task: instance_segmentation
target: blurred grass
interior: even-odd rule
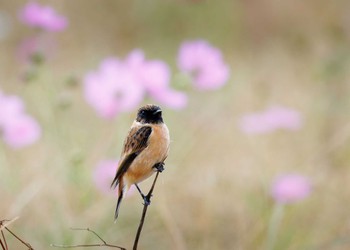
[[[313,182],[314,192],[306,201],[288,207],[278,234],[276,249],[349,249],[350,145],[350,100],[349,95],[350,37],[349,1],[343,1],[229,1],[118,1],[41,1],[56,7],[59,13],[67,15],[70,21],[69,30],[55,35],[59,45],[56,56],[41,67],[37,79],[28,83],[21,82],[20,75],[26,68],[15,59],[15,50],[21,39],[33,33],[17,21],[16,14],[25,1],[0,1],[0,8],[12,17],[12,31],[7,39],[0,41],[0,83],[3,91],[23,96],[29,112],[38,119],[43,128],[43,136],[39,143],[19,151],[13,151],[0,141],[0,219],[21,216],[11,227],[36,249],[47,249],[50,243],[75,244],[95,241],[91,235],[80,232],[71,232],[68,227],[89,227],[97,231],[106,241],[129,247],[133,240],[141,211],[141,202],[138,196],[132,196],[123,203],[120,219],[117,224],[113,224],[115,198],[99,193],[93,185],[91,176],[95,163],[106,158],[118,158],[123,140],[135,114],[125,114],[113,121],[100,120],[82,98],[81,79],[84,73],[96,67],[101,59],[111,55],[124,57],[132,48],[143,48],[149,58],[165,59],[176,73],[176,53],[179,45],[184,39],[204,38],[221,48],[232,69],[232,78],[222,90],[211,92],[190,91],[189,107],[180,112],[165,110],[164,116],[173,140],[165,171],[158,182],[141,239],[140,249],[264,249],[273,203],[268,194],[271,181],[279,173],[295,171],[309,175]],[[270,135],[246,136],[237,129],[237,120],[244,113],[263,109],[272,104],[281,104],[301,111],[305,126],[298,132],[277,132]],[[22,249],[14,240],[8,236],[9,245],[14,249]],[[66,83],[73,77],[79,82],[74,87]],[[141,185],[146,188],[150,181]]]

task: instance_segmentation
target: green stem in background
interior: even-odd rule
[[[268,232],[266,244],[266,250],[273,250],[275,245],[276,240],[279,227],[281,223],[284,213],[284,204],[279,203],[275,203],[270,220],[268,230]]]

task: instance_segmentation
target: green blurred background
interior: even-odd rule
[[[287,207],[277,237],[275,249],[350,249],[350,73],[350,1],[344,0],[279,1],[275,0],[213,1],[188,0],[128,1],[105,0],[39,1],[52,6],[69,20],[68,30],[53,35],[58,44],[54,57],[41,65],[32,81],[23,81],[23,72],[27,72],[28,66],[16,60],[16,49],[21,41],[35,32],[18,21],[17,13],[27,2],[16,0],[8,1],[0,0],[0,10],[9,24],[8,34],[0,42],[0,87],[6,93],[21,96],[25,101],[28,112],[36,118],[42,126],[43,134],[39,142],[29,147],[15,151],[0,142],[0,219],[21,217],[9,227],[36,249],[49,249],[50,243],[65,244],[91,243],[96,241],[89,233],[70,231],[69,227],[89,227],[96,230],[106,241],[131,248],[142,208],[140,197],[133,195],[122,204],[120,220],[114,225],[113,216],[116,198],[99,193],[92,181],[92,171],[100,160],[118,158],[124,137],[134,117],[133,113],[122,115],[112,121],[101,120],[82,98],[81,79],[87,71],[95,69],[101,60],[110,56],[124,57],[134,48],[143,48],[147,57],[164,59],[176,73],[176,55],[181,42],[190,39],[205,39],[223,51],[225,60],[231,67],[231,78],[223,88],[217,91],[203,92],[188,89],[189,104],[182,112],[165,109],[164,116],[173,140],[165,171],[160,176],[140,240],[140,249],[264,249],[269,222],[274,204],[269,195],[269,189],[274,176],[286,172],[298,172],[309,176],[313,183],[313,194],[304,201]],[[296,132],[278,131],[269,135],[247,136],[237,128],[238,118],[248,112],[258,111],[274,104],[284,105],[299,110],[303,118],[303,128]],[[7,236],[10,249],[26,249],[13,239]],[[149,180],[141,185],[145,190],[151,184]]]

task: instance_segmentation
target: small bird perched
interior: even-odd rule
[[[139,108],[136,119],[133,123],[124,142],[123,150],[121,155],[119,167],[111,186],[115,188],[118,184],[118,199],[115,214],[115,220],[117,219],[120,205],[124,195],[130,187],[134,184],[140,193],[146,205],[150,203],[149,199],[143,194],[137,184],[151,176],[154,172],[163,170],[164,162],[168,155],[170,139],[168,129],[166,125],[163,121],[161,108],[155,105],[149,104]]]

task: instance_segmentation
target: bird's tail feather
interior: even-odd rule
[[[124,186],[122,182],[119,182],[118,197],[118,199],[115,211],[114,221],[115,223],[118,217],[119,211],[119,210],[124,194]]]
[[[112,182],[110,187],[113,188],[117,188],[115,187],[119,184],[119,180],[117,179],[119,179],[117,175],[116,175]]]

